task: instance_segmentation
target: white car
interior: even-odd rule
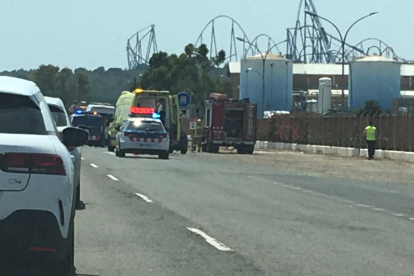
[[[51,112],[59,132],[60,138],[63,130],[68,127],[72,127],[63,102],[60,98],[48,97],[45,96],[46,103],[47,103]],[[75,181],[77,189],[76,196],[76,206],[79,207],[81,202],[80,198],[81,188],[80,182],[81,162],[81,148],[76,148],[70,149],[70,154],[74,156],[75,174]]]
[[[160,119],[144,118],[136,118],[132,117],[127,119],[124,125],[115,128],[118,132],[116,138],[117,144],[115,150],[116,156],[124,158],[126,153],[158,155],[160,159],[169,159],[169,139],[168,134]]]
[[[74,225],[76,193],[74,175],[74,164],[67,147],[79,147],[86,143],[88,134],[83,130],[75,128],[66,128],[63,132],[61,141],[53,121],[52,115],[44,98],[38,87],[33,82],[15,78],[1,76],[0,81],[0,233],[0,262],[4,261],[3,265],[18,261],[25,265],[25,260],[45,260],[57,270],[47,275],[72,275],[74,268]]]

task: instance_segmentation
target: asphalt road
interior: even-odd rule
[[[155,275],[171,276],[226,275],[362,275],[366,276],[391,275],[414,275],[414,187],[380,182],[364,182],[342,178],[322,177],[312,177],[305,174],[281,171],[274,167],[256,166],[246,162],[235,161],[230,154],[187,153],[187,155],[173,154],[169,160],[160,160],[155,157],[141,156],[118,158],[101,148],[84,148],[82,171],[82,198],[86,208],[78,212],[76,219],[76,266],[79,275],[106,275],[110,276]]]

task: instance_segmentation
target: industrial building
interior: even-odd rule
[[[272,71],[279,77],[269,78],[272,74],[271,62],[266,62],[265,74],[266,92],[279,97],[276,99],[271,97],[271,101],[282,102],[286,100],[282,94],[291,94],[293,99],[293,108],[302,94],[307,96],[309,103],[318,101],[319,81],[322,77],[331,79],[332,109],[340,109],[342,100],[342,88],[344,89],[345,101],[354,110],[360,108],[365,101],[370,99],[379,101],[383,108],[389,112],[396,98],[414,98],[414,64],[401,64],[387,58],[373,55],[351,62],[351,66],[345,65],[344,81],[342,82],[342,64],[304,63],[292,63],[292,75],[288,74],[288,78],[292,78],[292,92],[286,92],[284,87],[277,88],[281,91],[276,92],[276,78],[279,86],[284,83],[290,83],[289,79],[283,80],[286,75],[286,68]],[[227,68],[232,87],[231,96],[236,98],[250,96],[255,103],[255,96],[261,99],[262,89],[262,61],[260,55],[255,65],[249,65],[252,60],[237,62],[230,62]],[[287,61],[279,56],[271,55],[272,59]],[[352,87],[353,95],[349,98],[348,87]],[[245,72],[250,68],[254,69],[260,73]],[[267,105],[280,109],[278,104],[273,103]],[[349,70],[353,78],[349,79]],[[269,90],[273,84],[273,91]],[[242,92],[246,87],[247,91]],[[261,101],[257,101],[259,106]]]

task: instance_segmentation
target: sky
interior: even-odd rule
[[[0,0],[1,7],[0,12],[1,17],[0,32],[0,70],[36,69],[42,64],[52,64],[61,67],[94,69],[101,66],[108,68],[128,68],[126,49],[127,39],[139,30],[155,23],[158,49],[169,53],[182,53],[185,45],[195,43],[202,30],[209,21],[219,15],[227,15],[235,19],[242,27],[249,39],[253,39],[256,35],[264,33],[272,37],[275,42],[286,40],[286,28],[294,27],[300,0],[213,0],[205,1],[183,0],[9,0]],[[400,56],[410,60],[414,60],[411,17],[414,6],[414,0],[313,0],[318,14],[331,20],[344,32],[356,19],[375,11],[380,13],[361,22],[353,28],[346,40],[355,44],[368,37],[379,38],[394,48],[395,52]],[[228,51],[230,47],[231,20],[215,20],[216,35],[218,47]],[[324,28],[331,34],[336,35],[335,29],[323,22]],[[212,28],[207,28],[205,41],[209,41],[209,34]],[[285,47],[281,46],[280,51],[285,52]],[[236,29],[236,36],[242,33]],[[260,47],[265,48],[263,41]]]

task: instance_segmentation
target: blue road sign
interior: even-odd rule
[[[184,92],[181,92],[177,94],[178,99],[179,103],[180,108],[181,107],[185,107],[189,105],[191,101],[190,95],[188,93]]]

